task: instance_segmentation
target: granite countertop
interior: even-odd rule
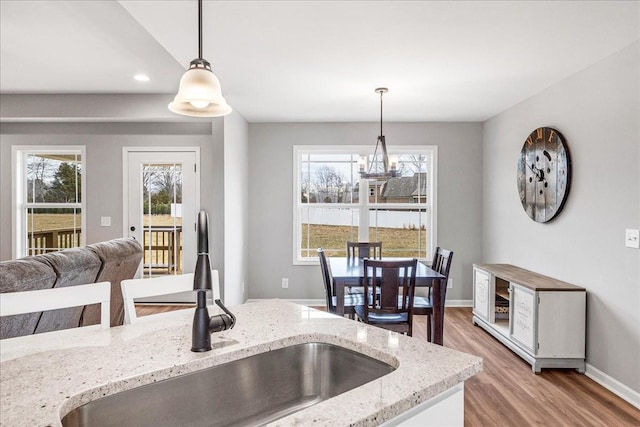
[[[183,310],[152,317],[134,324],[105,330],[82,328],[0,341],[0,424],[4,426],[61,426],[60,418],[75,408],[98,398],[135,387],[290,345],[311,342],[322,342],[339,345],[379,359],[396,367],[395,371],[360,387],[332,398],[276,421],[272,425],[304,425],[313,420],[315,425],[347,425],[372,426],[392,418],[469,378],[482,370],[482,362],[480,358],[305,307],[280,300],[267,300],[231,308],[238,320],[234,329],[212,335],[213,350],[205,353],[190,352],[193,309]]]

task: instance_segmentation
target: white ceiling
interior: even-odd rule
[[[379,118],[377,86],[390,87],[384,103],[384,121],[483,121],[640,39],[640,2],[632,1],[325,1],[205,1],[203,6],[204,58],[211,62],[228,103],[252,122],[289,121],[375,121]],[[86,1],[0,1],[0,93],[175,93],[182,70],[197,56],[197,4],[196,0]],[[144,71],[152,79],[146,83],[134,82],[133,75]]]

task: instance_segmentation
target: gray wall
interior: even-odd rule
[[[101,120],[101,122],[77,122],[76,111],[69,107],[79,96],[59,96],[56,104],[53,95],[45,95],[46,104],[57,105],[57,122],[43,123],[39,110],[30,107],[37,105],[37,95],[28,96],[26,104],[20,96],[2,95],[2,118],[10,117],[10,112],[19,112],[28,122],[0,123],[0,260],[12,258],[11,227],[11,145],[86,145],[86,157],[87,223],[84,227],[88,244],[122,236],[122,199],[123,195],[122,146],[200,146],[201,164],[201,207],[209,212],[210,220],[211,260],[214,268],[219,268],[223,279],[223,205],[223,120],[205,121],[182,120],[173,116],[164,117],[161,122],[147,122],[152,115],[155,119],[161,114],[155,107],[160,102],[166,105],[162,96],[110,96],[94,95],[84,110],[86,120]],[[133,103],[137,112],[129,117],[133,122],[118,122],[110,112],[119,110],[112,104],[121,105],[120,111],[131,111],[129,103]],[[100,216],[112,216],[112,227],[100,227]],[[148,101],[152,114],[145,114],[144,104]],[[69,117],[61,117],[60,111],[70,111]]]
[[[378,129],[375,123],[321,123],[311,124],[292,124],[249,124],[249,179],[251,183],[249,190],[249,257],[251,261],[249,298],[323,299],[324,295],[319,267],[293,265],[293,210],[292,203],[293,145],[375,145]],[[482,129],[480,123],[385,123],[385,135],[389,145],[438,145],[438,181],[437,244],[455,251],[451,274],[455,288],[448,290],[447,299],[470,300],[472,296],[471,284],[472,264],[481,260],[482,158]],[[281,277],[289,277],[289,289],[281,289]]]
[[[483,223],[483,261],[510,263],[587,288],[587,362],[636,391],[640,391],[640,250],[624,247],[625,228],[640,228],[640,75],[639,46],[637,41],[631,46],[551,87],[539,94],[489,120],[484,124]],[[538,224],[529,219],[521,207],[516,186],[516,167],[518,155],[528,134],[539,126],[551,126],[561,131],[566,138],[573,164],[573,180],[567,203],[559,216],[550,223]]]
[[[248,154],[248,134],[249,130],[248,123],[240,113],[234,112],[224,118],[224,254],[225,278],[224,303],[231,306],[244,303],[247,298],[248,268],[248,220],[249,214],[248,193],[249,189],[248,172],[249,159]]]

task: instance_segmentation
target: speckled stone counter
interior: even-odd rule
[[[205,353],[190,352],[193,309],[182,310],[153,317],[135,324],[103,330],[84,328],[0,341],[0,425],[5,426],[60,426],[61,418],[73,409],[92,400],[135,387],[294,344],[309,342],[323,342],[339,345],[381,360],[398,368],[391,373],[369,383],[276,421],[271,425],[345,425],[372,426],[394,417],[471,377],[482,370],[482,362],[480,358],[393,333],[302,306],[279,300],[270,300],[236,306],[232,309],[238,320],[234,329],[212,335],[213,350]]]

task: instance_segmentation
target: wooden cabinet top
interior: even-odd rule
[[[559,280],[509,264],[474,264],[474,267],[488,272],[501,279],[518,284],[535,291],[586,291],[585,289],[560,280]]]

